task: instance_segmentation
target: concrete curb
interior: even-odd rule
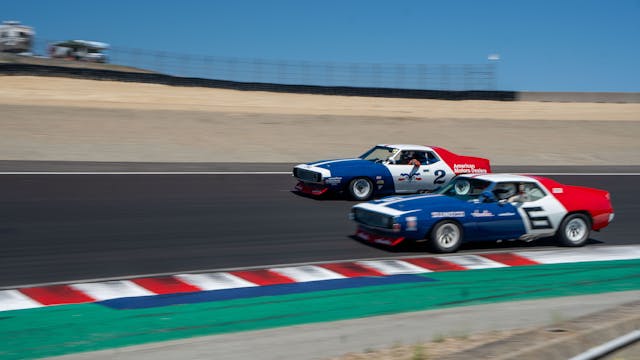
[[[15,288],[0,288],[0,311],[8,311],[58,305],[113,301],[126,308],[134,303],[144,303],[158,295],[180,295],[213,291],[231,296],[239,289],[252,288],[257,292],[252,296],[257,296],[271,285],[296,284],[360,278],[365,279],[444,271],[465,271],[492,268],[595,261],[627,260],[640,258],[640,245],[571,249],[484,253],[475,255],[469,254],[451,254],[439,256],[405,257],[305,264],[279,265],[261,268],[195,273],[152,275],[128,278],[81,281],[73,283],[43,284],[36,284]]]
[[[540,327],[527,332],[518,334],[506,339],[482,345],[472,349],[445,357],[442,360],[467,360],[483,358],[489,358],[503,360],[567,359],[595,347],[640,328],[640,301],[636,301],[594,314],[567,321],[551,326]]]

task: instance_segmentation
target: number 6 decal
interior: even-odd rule
[[[551,229],[552,227],[550,220],[547,216],[532,216],[531,212],[539,212],[545,210],[541,207],[528,207],[526,208],[522,208],[525,212],[529,221],[531,229]]]
[[[435,171],[434,174],[436,177],[434,180],[433,184],[444,184],[445,182],[443,178],[445,177],[446,173],[445,171],[440,169]]]

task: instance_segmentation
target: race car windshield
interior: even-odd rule
[[[436,193],[457,198],[463,200],[468,200],[477,199],[482,193],[486,189],[491,185],[491,182],[478,179],[464,177],[460,177],[453,180],[443,188],[435,192]]]
[[[366,160],[373,161],[385,161],[394,154],[399,150],[392,148],[380,146],[376,146],[365,153],[358,158]]]

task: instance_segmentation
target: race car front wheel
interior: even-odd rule
[[[442,253],[449,253],[457,251],[462,242],[463,234],[462,230],[459,224],[450,220],[445,220],[436,224],[431,231],[430,235],[431,245],[434,251]]]
[[[558,230],[557,237],[561,245],[575,247],[584,245],[588,239],[590,234],[590,223],[589,219],[586,215],[578,213],[567,215],[562,222]]]
[[[372,182],[366,178],[355,178],[349,183],[348,187],[348,191],[352,199],[359,201],[369,200],[373,194],[373,190],[374,190]]]

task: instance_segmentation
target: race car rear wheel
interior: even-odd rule
[[[359,177],[361,178],[356,178],[351,181],[348,186],[348,191],[352,199],[359,201],[369,200],[373,194],[374,188],[372,182],[367,178]]]
[[[449,253],[457,251],[462,242],[463,236],[462,230],[459,224],[454,221],[446,220],[436,224],[431,231],[430,236],[430,243],[434,251],[442,253]]]
[[[575,213],[567,216],[562,222],[557,233],[557,237],[561,245],[575,247],[584,245],[589,238],[591,225],[589,219],[585,214]]]

